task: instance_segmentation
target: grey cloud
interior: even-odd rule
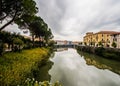
[[[45,1],[40,0],[38,1],[39,11],[39,15],[43,17],[46,22],[47,22],[54,32],[59,34],[62,28],[62,27],[59,22],[61,21],[62,17],[64,14],[65,10],[65,6],[62,1],[58,1],[58,2],[55,0],[50,0],[52,1],[48,0],[43,0]]]
[[[113,28],[118,31],[120,30],[120,10],[119,11],[120,5],[120,0],[37,0],[37,2],[39,9],[39,14],[48,24],[51,28],[54,34],[56,40],[57,38],[61,39],[76,40],[82,40],[82,38],[86,32],[91,31],[95,31],[106,30],[110,30]]]

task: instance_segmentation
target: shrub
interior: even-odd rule
[[[117,45],[114,41],[112,44],[112,47],[116,48],[117,46]]]
[[[103,52],[106,50],[102,47],[97,47],[99,48],[95,48],[95,54],[98,55],[103,56]]]
[[[0,55],[2,55],[5,50],[5,47],[3,42],[1,40],[0,43]]]
[[[22,40],[18,38],[14,38],[13,41],[13,42],[15,46],[14,45],[14,49],[15,53],[16,51],[20,51],[22,48],[23,44],[24,44]]]

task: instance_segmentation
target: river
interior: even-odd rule
[[[51,69],[48,72],[50,76],[49,78],[51,82],[56,82],[58,80],[62,85],[63,86],[120,86],[120,62],[113,61],[92,55],[80,52],[79,51],[79,55],[75,49],[69,48],[67,51],[67,49],[63,51],[61,50],[58,51],[60,52],[55,52],[54,56],[49,60],[52,62],[53,62]]]

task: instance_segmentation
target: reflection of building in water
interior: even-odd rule
[[[104,64],[101,64],[94,60],[90,58],[85,58],[86,62],[86,64],[91,65],[93,65],[100,69],[110,69],[111,71],[111,67],[108,66]]]
[[[120,66],[119,68],[120,63],[119,62],[106,59],[105,59],[102,57],[101,57],[94,55],[82,52],[79,52],[80,55],[84,55],[83,56],[86,62],[86,64],[90,65],[94,65],[96,67],[100,69],[109,69],[109,70],[114,72],[120,75]]]

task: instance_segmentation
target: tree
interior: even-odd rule
[[[114,42],[112,42],[112,47],[116,48],[117,46],[118,45]]]
[[[101,47],[103,47],[103,45],[101,41],[97,43],[99,44],[98,45]]]
[[[48,40],[52,38],[53,38],[53,36],[50,28],[48,28],[48,26],[43,20],[41,17],[34,16],[34,17],[33,21],[28,24],[29,26],[29,28],[32,34],[33,38],[35,37],[34,36],[39,38],[39,43],[41,47],[41,43],[43,43],[43,40],[40,39],[44,39],[45,42],[48,43]],[[34,40],[35,39],[33,39],[33,40]]]
[[[22,48],[23,43],[24,44],[22,40],[18,38],[13,38],[14,50],[15,51],[20,51]]]
[[[0,40],[0,55],[2,55],[4,51],[4,42],[3,44],[2,40]]]
[[[16,48],[16,49],[20,50],[23,46],[24,43],[28,44],[32,41],[29,40],[31,39],[27,40],[29,39],[26,39],[18,34],[12,33],[14,34],[12,34],[8,32],[3,31],[1,32],[0,33],[0,37],[1,43],[2,45],[5,44],[9,47],[6,47],[7,50],[7,48],[11,50],[15,50],[15,46]],[[2,50],[2,46],[1,47]],[[29,42],[29,43],[28,43],[28,42]]]
[[[9,19],[9,21],[1,27],[0,26],[0,31],[13,22],[17,23],[19,26],[19,24],[24,22],[22,18],[23,18],[23,16],[27,14],[27,15],[31,15],[31,16],[36,14],[37,13],[37,9],[36,4],[34,0],[2,0],[1,3],[1,8],[0,12],[1,10],[0,19],[1,23],[3,20]]]

